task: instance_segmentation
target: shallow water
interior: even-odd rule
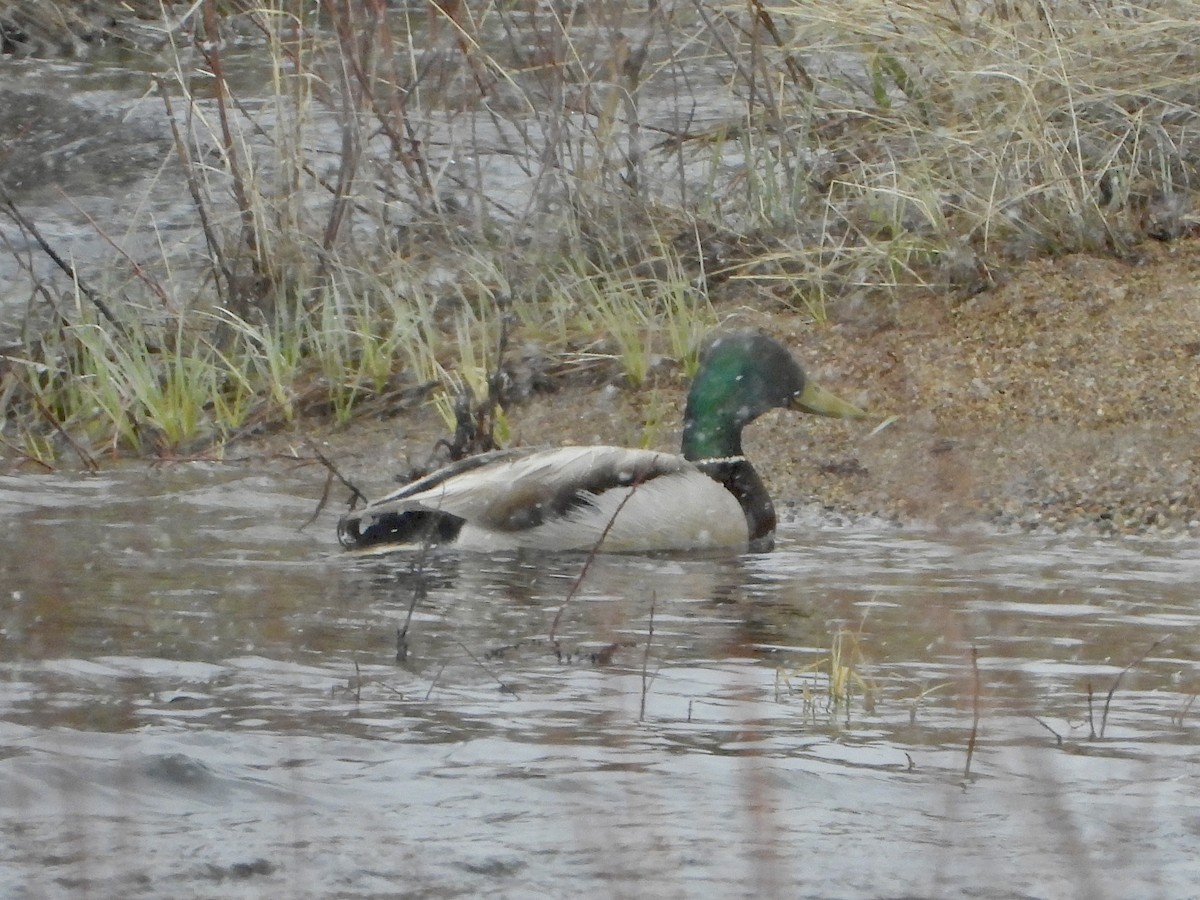
[[[333,511],[302,533],[324,479],[314,470],[270,474],[191,465],[86,478],[0,477],[0,896],[15,897],[763,896],[1198,897],[1200,804],[1197,793],[1196,594],[1200,556],[1192,543],[939,533],[805,517],[784,526],[775,553],[702,559],[599,557],[563,611],[553,646],[547,636],[585,557],[480,559],[435,552],[419,572],[410,556],[343,556],[332,539]],[[831,648],[837,645],[853,690],[829,700]],[[964,777],[973,710],[972,647],[977,652],[979,728],[969,776]],[[398,663],[396,634],[418,590],[405,661]]]
[[[181,308],[197,302],[196,282],[211,276],[212,265],[196,203],[186,187],[169,117],[188,139],[210,224],[231,246],[239,241],[228,222],[239,219],[228,174],[204,162],[223,142],[204,76],[189,82],[195,106],[176,89],[177,74],[203,65],[182,48],[180,55],[107,52],[83,60],[5,59],[0,94],[0,186],[60,257],[68,260],[83,282],[110,299],[145,301],[157,311],[161,297],[141,290],[139,280],[151,281]],[[483,204],[503,227],[529,228],[542,211],[565,201],[546,165],[551,156],[576,153],[562,128],[591,130],[590,117],[556,119],[559,100],[548,100],[537,76],[517,77],[502,114],[464,102],[453,82],[462,69],[460,51],[425,31],[428,19],[422,6],[417,15],[397,14],[397,34],[411,30],[415,56],[400,66],[435,70],[440,87],[426,86],[406,114],[444,206],[468,210]],[[269,187],[276,178],[292,204],[292,176],[278,176],[280,166],[300,165],[323,172],[342,152],[344,114],[323,91],[300,112],[280,86],[268,52],[253,41],[226,49],[222,64],[237,106],[231,127],[252,182],[268,207],[282,201]],[[638,87],[639,117],[653,140],[735,120],[745,115],[744,101],[730,85],[730,64],[710,55],[689,56],[686,74],[670,65]],[[0,342],[17,340],[29,313],[51,313],[40,289],[50,285],[67,300],[75,299],[76,287],[27,230],[8,214],[0,215]],[[696,157],[639,150],[639,180],[649,195],[667,193],[686,207],[713,187],[710,152]],[[398,222],[410,222],[413,198],[363,177],[346,231],[368,248],[383,239],[389,248]],[[518,72],[538,50],[537,28],[524,41],[499,23],[525,19],[513,10],[484,27],[490,54]],[[629,10],[624,26],[572,27],[580,46],[609,45],[617,38],[644,41],[646,15]],[[396,166],[395,147],[366,122],[361,137],[365,157],[352,169],[386,169]],[[329,198],[322,189],[303,193],[305,224],[324,229]],[[745,154],[735,146],[722,158],[721,172],[741,173]],[[312,77],[340,79],[340,63],[329,73],[319,53],[310,61]],[[297,121],[303,133],[304,159],[287,160]],[[169,85],[174,97],[169,115],[154,79]],[[434,288],[459,262],[450,255],[449,270],[431,273]]]

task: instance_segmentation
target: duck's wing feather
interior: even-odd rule
[[[549,519],[560,517],[581,502],[581,495],[600,495],[609,489],[641,483],[692,467],[683,457],[650,451],[602,446],[496,451],[456,462],[404,486],[365,507],[358,516],[418,509],[454,515],[481,527],[510,531],[533,527]]]
[[[372,520],[387,515],[419,510],[463,520],[459,543],[481,549],[526,547],[561,549],[590,547],[604,537],[605,550],[675,549],[745,543],[746,521],[734,496],[683,458],[677,455],[617,447],[591,446],[522,451],[499,451],[453,464],[405,486],[346,518],[343,525]]]
[[[515,535],[517,545],[545,549],[589,549],[597,546],[607,552],[640,552],[666,550],[693,550],[720,547],[741,547],[748,543],[749,531],[745,515],[734,495],[719,483],[684,460],[683,467],[631,485],[612,487],[600,493],[587,495],[560,517]]]

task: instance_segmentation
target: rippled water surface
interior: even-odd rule
[[[334,511],[303,532],[323,479],[311,470],[274,474],[186,467],[84,478],[0,477],[0,897],[778,896],[783,897],[1200,897],[1197,665],[1199,553],[1193,543],[939,533],[815,520],[785,524],[775,553],[728,558],[598,558],[565,608],[584,556],[475,558],[435,552],[420,572],[411,556],[343,556],[331,538]],[[397,631],[417,596],[405,660],[397,662]],[[975,709],[980,717],[969,776],[965,771]]]

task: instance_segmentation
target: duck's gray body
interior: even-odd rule
[[[451,540],[467,549],[497,551],[530,548],[554,551],[599,548],[609,552],[700,549],[747,546],[751,539],[748,522],[736,497],[722,484],[679,455],[609,446],[575,446],[536,450],[499,451],[464,460],[411,483],[343,519],[343,542],[358,547]]]
[[[632,551],[686,550],[770,546],[777,518],[765,486],[742,452],[741,429],[769,409],[786,408],[845,419],[865,414],[812,383],[784,346],[762,334],[738,333],[720,336],[710,343],[689,393],[680,455],[608,446],[499,451],[459,461],[412,482],[342,519],[338,535],[345,546],[356,549],[452,542],[472,550],[495,551],[518,549]]]

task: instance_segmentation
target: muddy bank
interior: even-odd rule
[[[823,384],[897,422],[871,437],[872,426],[772,413],[747,430],[747,447],[784,512],[796,507],[949,526],[988,523],[1005,528],[1084,529],[1101,533],[1200,532],[1200,371],[1200,241],[1148,244],[1130,261],[1083,255],[1028,263],[994,291],[961,301],[930,293],[889,305],[842,306],[831,324],[817,324],[792,310],[764,308],[761,297],[725,303],[719,311],[730,326],[761,328],[785,339]],[[563,378],[553,393],[536,393],[508,411],[515,444],[601,442],[677,449],[686,383],[669,365],[649,386],[629,391],[602,377]],[[445,426],[428,410],[357,422],[345,430],[321,429],[314,437],[345,471],[376,495],[411,464],[421,464]],[[295,443],[296,436],[277,435],[258,450]]]

